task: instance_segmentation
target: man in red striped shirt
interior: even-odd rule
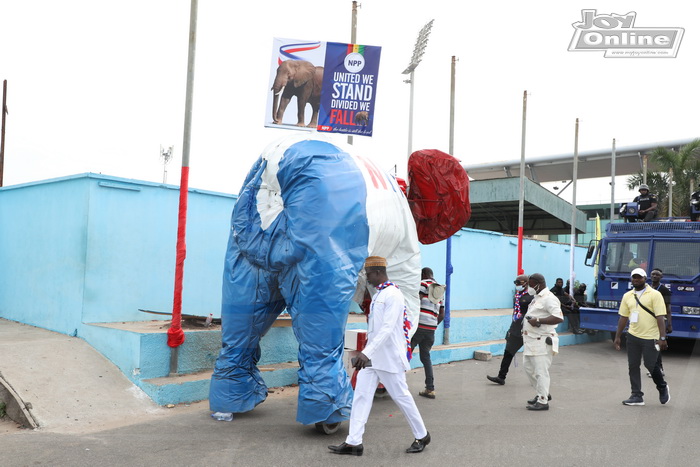
[[[419,290],[420,302],[420,313],[418,327],[411,340],[411,349],[419,345],[420,359],[425,371],[425,390],[419,392],[420,396],[434,399],[435,397],[433,370],[431,361],[430,352],[435,340],[435,330],[444,318],[444,305],[441,299],[437,304],[430,300],[429,295],[430,284],[437,284],[433,277],[433,272],[431,268],[426,267],[421,270],[421,285]]]

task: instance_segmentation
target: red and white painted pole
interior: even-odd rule
[[[167,343],[171,348],[170,375],[176,374],[178,367],[178,347],[185,342],[185,334],[181,327],[183,279],[184,273],[184,263],[186,255],[186,230],[188,187],[190,156],[190,146],[195,58],[198,0],[191,0],[189,40],[185,113],[180,191],[178,214],[178,222],[174,292],[172,319],[171,326],[167,332],[168,338]]]
[[[526,130],[527,97],[527,91],[525,90],[523,94],[523,107],[522,128],[521,151],[520,178],[519,208],[518,239],[517,264],[517,274],[519,275],[524,274],[523,264],[522,260],[523,244],[524,207],[524,189],[525,167],[525,152]]]

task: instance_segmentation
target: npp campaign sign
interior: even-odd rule
[[[373,127],[375,98],[376,94],[381,47],[352,44],[335,43],[329,42],[326,47],[325,67],[318,125],[317,129],[321,131],[371,136]]]
[[[301,129],[372,136],[378,70],[381,48],[363,45],[275,38],[273,42],[273,52],[270,79],[271,92],[268,98],[265,126],[273,128]]]

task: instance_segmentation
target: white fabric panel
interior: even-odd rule
[[[386,258],[388,263],[387,272],[390,280],[397,284],[402,292],[406,301],[409,319],[412,323],[410,337],[414,334],[417,328],[420,310],[419,296],[421,260],[416,226],[406,198],[395,179],[378,168],[369,158],[352,154],[352,149],[346,146],[345,150],[352,155],[364,176],[367,188],[367,198],[366,207],[370,232],[368,247],[368,256],[380,256]],[[362,303],[366,282],[363,272],[358,282],[358,292],[355,296],[355,301]],[[376,293],[376,289],[370,286],[370,294]]]

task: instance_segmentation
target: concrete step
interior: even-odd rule
[[[170,349],[167,345],[167,333],[169,321],[154,321],[85,324],[80,335],[111,361],[135,384],[160,405],[192,402],[208,398],[211,374],[221,346],[221,330],[219,325],[208,328],[185,328],[185,342],[178,349],[177,376],[170,377]],[[444,330],[442,324],[436,331],[435,344],[431,353],[432,363],[437,364],[472,359],[476,350],[488,351],[493,355],[502,355],[506,344],[503,338],[510,324],[511,310],[507,309],[453,311],[451,317],[450,338],[451,344],[443,345]],[[286,386],[298,382],[298,345],[291,326],[291,317],[282,314],[261,341],[261,360],[257,364],[268,387]],[[589,336],[569,334],[565,322],[558,327],[562,346],[592,341]],[[362,315],[351,314],[348,318],[347,329],[366,329],[366,318]],[[417,354],[411,363],[413,368],[422,367]]]
[[[505,348],[505,339],[498,339],[494,340],[486,340],[482,341],[453,343],[446,345],[437,345],[432,348],[431,353],[431,361],[433,365],[448,363],[454,361],[469,360],[474,358],[474,352],[478,350],[490,352],[492,356],[496,356],[503,355]],[[608,333],[598,333],[594,335],[582,334],[577,335],[570,332],[559,332],[560,347],[599,341],[609,339]],[[411,368],[423,368],[418,354],[420,350],[416,347],[414,357],[411,361]]]
[[[160,405],[186,403],[208,399],[209,395],[210,381],[214,370],[207,370],[194,373],[147,379],[141,380],[141,387],[154,401]],[[286,386],[297,383],[298,362],[287,362],[276,364],[269,364],[258,367],[268,388]]]
[[[141,381],[143,390],[159,405],[185,403],[207,399],[209,394],[210,379],[213,371],[209,370],[188,374],[147,379]],[[432,364],[437,365],[456,361],[473,359],[475,352],[479,350],[489,352],[494,356],[502,355],[505,347],[505,339],[456,343],[434,346],[431,352]],[[259,365],[262,376],[268,388],[287,386],[298,382],[297,374],[299,367],[298,362],[286,362],[284,363]],[[559,335],[560,339],[560,346],[567,346],[603,340],[609,338],[604,332],[592,336],[584,334],[578,335],[566,332]],[[422,368],[417,352],[411,363],[411,368]]]

